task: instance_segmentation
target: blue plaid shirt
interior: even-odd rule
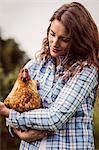
[[[9,115],[8,122],[9,126],[13,126],[14,125],[19,128],[23,130],[27,128],[35,129],[40,130],[47,130],[54,131],[53,135],[48,136],[46,142],[46,150],[94,150],[93,126],[93,107],[96,96],[96,88],[98,84],[98,73],[95,67],[86,65],[83,68],[81,72],[74,76],[67,79],[63,79],[62,76],[58,77],[59,72],[64,73],[64,69],[60,64],[59,66],[55,68],[55,66],[54,62],[52,58],[50,58],[46,61],[42,60],[44,61],[38,63],[32,60],[26,64],[28,65],[24,66],[28,69],[32,79],[38,80],[40,84],[39,89],[39,93],[41,97],[42,101],[43,108],[28,111],[28,112],[19,113],[14,110],[11,110]],[[24,141],[21,141],[20,148],[20,150],[38,150],[40,145],[40,140],[37,141],[29,143]],[[79,64],[75,63],[73,67],[78,67]]]

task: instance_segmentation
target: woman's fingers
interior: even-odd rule
[[[19,129],[13,129],[14,133],[18,136],[20,137],[21,140],[21,130]]]
[[[7,108],[3,102],[0,102],[0,115],[7,117],[9,116],[10,110],[11,109]]]
[[[2,102],[0,102],[0,110],[4,107],[4,103]]]

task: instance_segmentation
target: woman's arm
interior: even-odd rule
[[[22,140],[29,142],[41,139],[48,135],[48,134],[52,134],[47,131],[33,130],[21,131],[23,130],[19,129],[13,128],[14,133]],[[10,109],[5,106],[4,103],[0,102],[0,115],[5,116],[3,117],[8,117],[10,112]]]
[[[59,95],[53,104],[50,108],[42,109],[44,108],[33,110],[26,112],[20,114],[20,113],[13,110],[10,111],[9,120],[9,125],[13,125],[13,124],[20,128],[21,128],[24,126],[34,129],[41,130],[52,130],[52,131],[56,130],[69,120],[69,118],[73,116],[73,115],[76,111],[78,107],[85,98],[87,98],[87,97],[90,92],[97,84],[97,72],[95,68],[93,67],[85,67],[79,74],[75,76],[71,79],[66,84],[62,89]]]
[[[42,139],[43,138],[46,136],[47,136],[48,132],[47,134],[47,131],[31,130],[25,131],[23,132],[22,130],[18,129],[13,129],[14,133],[22,140],[27,141],[25,142],[29,142]]]

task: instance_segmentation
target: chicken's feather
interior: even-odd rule
[[[20,73],[19,74],[18,79],[16,81],[11,91],[7,97],[4,101],[5,105],[10,108],[14,109],[20,112],[27,111],[31,109],[33,109],[40,108],[41,106],[41,101],[40,96],[37,89],[37,81],[35,80],[31,80],[29,77],[28,80],[25,80],[25,83],[20,76]],[[21,77],[23,75],[21,74]],[[22,74],[22,70],[21,71]]]

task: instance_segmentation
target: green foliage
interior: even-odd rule
[[[25,52],[20,49],[19,46],[14,39],[9,39],[5,40],[0,37],[0,101],[4,101],[3,100],[7,95],[10,91],[17,77],[19,70],[29,59]]]
[[[2,97],[1,101],[3,101],[3,100],[8,94],[11,90],[17,78],[19,72],[19,68],[17,66],[17,68],[6,76],[3,76],[4,80],[1,81],[3,81],[2,85],[2,89],[3,89],[1,93],[1,99]]]
[[[4,73],[7,74],[9,73],[13,70],[18,66],[20,66],[25,65],[23,64],[27,62],[25,61],[29,59],[27,56],[24,51],[20,50],[19,46],[15,41],[14,39],[10,39],[4,40],[1,38],[1,39],[0,45],[1,44],[0,48],[1,46],[0,51],[1,58],[0,61],[0,65],[3,69]]]
[[[2,95],[3,93],[2,92],[4,91],[3,86],[4,75],[3,68],[0,67],[0,101],[2,99]]]
[[[96,150],[99,150],[99,97],[97,97],[97,98],[94,109],[94,134],[95,140]]]

